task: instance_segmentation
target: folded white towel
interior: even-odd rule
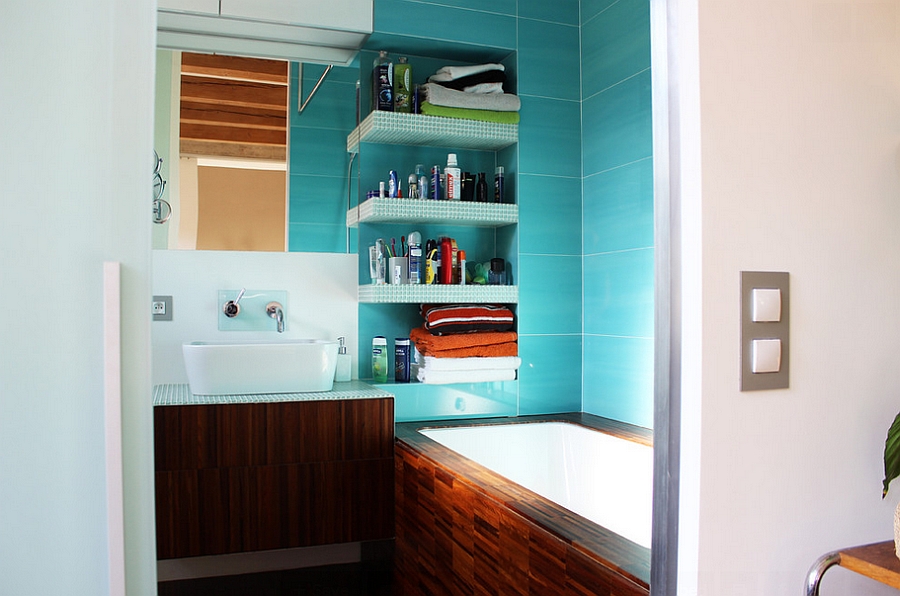
[[[516,370],[512,369],[502,370],[495,370],[491,369],[485,370],[437,371],[426,371],[425,368],[418,368],[417,379],[420,383],[431,384],[472,383],[499,381],[507,381],[516,379]]]
[[[496,82],[498,83],[482,83],[465,87],[463,92],[471,93],[490,94],[503,93],[503,83]]]
[[[437,106],[497,111],[504,112],[518,112],[522,104],[519,97],[513,94],[501,93],[480,94],[476,93],[468,93],[447,88],[435,83],[428,83],[423,86],[429,103]]]
[[[458,358],[441,358],[429,356],[424,356],[424,365],[419,366],[428,372],[491,370],[517,370],[521,365],[521,359],[518,357],[480,357]]]
[[[445,82],[452,81],[461,78],[493,70],[505,71],[505,67],[501,64],[493,63],[468,66],[445,66],[441,68],[433,75],[429,78],[434,81]]]

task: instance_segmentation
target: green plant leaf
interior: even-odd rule
[[[883,499],[888,492],[889,486],[892,480],[900,476],[900,413],[898,413],[888,431],[885,442],[884,455],[884,464]]]

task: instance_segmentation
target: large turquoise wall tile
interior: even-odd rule
[[[580,411],[582,406],[582,338],[580,334],[567,335],[527,336],[519,336],[519,353],[522,363],[519,373],[519,415]]]
[[[582,26],[583,97],[588,98],[637,73],[650,67],[650,41],[649,0],[620,0]]]
[[[288,227],[289,241],[288,239],[288,252],[331,252],[346,253],[347,231],[346,225],[290,223]]]
[[[581,216],[582,202],[580,178],[572,178],[523,174],[519,178],[519,208],[520,252],[532,254],[580,255],[582,249],[581,226]]]
[[[650,156],[652,152],[651,105],[651,79],[649,69],[624,81],[584,101],[584,129],[583,138],[585,175],[600,172]]]
[[[496,3],[501,10],[513,10],[507,14],[477,10],[485,4],[476,0],[467,0],[461,3],[470,5],[465,7],[449,6],[453,3],[434,4],[411,0],[377,0],[374,7],[374,28],[376,32],[426,38],[438,41],[450,41],[483,46],[516,49],[516,23],[514,1],[511,7],[507,4],[510,0]]]
[[[522,103],[521,114],[522,123],[519,128],[519,173],[523,173],[578,177],[582,176],[581,165],[581,104],[576,101],[553,99],[526,96],[521,98]]]
[[[289,221],[299,223],[307,223],[341,225],[346,225],[347,201],[348,192],[346,178],[322,176],[302,175],[290,175],[290,182]]]
[[[583,26],[589,21],[620,0],[581,0],[581,25]]]
[[[586,177],[584,181],[584,253],[588,254],[651,247],[654,242],[653,181],[652,158],[647,158],[630,164]]]
[[[570,25],[579,25],[579,0],[557,0],[553,2],[549,2],[546,0],[518,0],[518,15],[520,19],[534,19]]]
[[[305,127],[292,127],[289,170],[292,175],[300,174],[323,175],[345,178],[350,157],[346,150],[346,139],[349,131],[330,129],[316,129]]]
[[[533,334],[557,334],[582,333],[581,306],[582,282],[582,260],[579,255],[570,256],[530,255],[519,253],[519,300],[518,311],[519,319],[518,328],[520,333]]]
[[[518,93],[523,94],[573,100],[580,100],[580,64],[578,59],[579,45],[579,27],[534,20],[520,19],[519,24],[518,73],[519,78]]]
[[[636,337],[652,337],[654,329],[654,250],[651,248],[584,256],[584,333]]]
[[[299,67],[295,62],[291,67],[291,80],[289,109],[290,137],[288,162],[289,170],[288,250],[311,252],[346,252],[347,234],[346,223],[347,195],[347,165],[349,157],[346,151],[346,137],[356,124],[355,107],[355,84],[359,71],[358,67],[334,67],[302,114],[297,113],[299,92],[298,87]],[[304,99],[325,69],[317,65],[305,65],[303,69]],[[354,179],[350,193],[356,192],[357,186]]]
[[[653,428],[654,344],[653,338],[627,338],[586,335],[584,342],[584,411],[647,428]]]

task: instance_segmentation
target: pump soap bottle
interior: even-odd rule
[[[351,381],[351,356],[347,353],[347,349],[345,345],[345,337],[339,337],[339,346],[334,380],[337,382],[347,382]]]

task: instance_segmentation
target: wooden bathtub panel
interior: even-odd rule
[[[573,595],[648,596],[647,585],[621,577],[608,563],[545,531],[523,515],[485,499],[486,491],[483,487],[458,479],[444,467],[419,454],[405,443],[397,441],[395,452],[396,508],[395,582],[400,594],[411,596],[422,594],[448,595],[489,594],[514,595]],[[536,510],[541,505],[529,504]]]

